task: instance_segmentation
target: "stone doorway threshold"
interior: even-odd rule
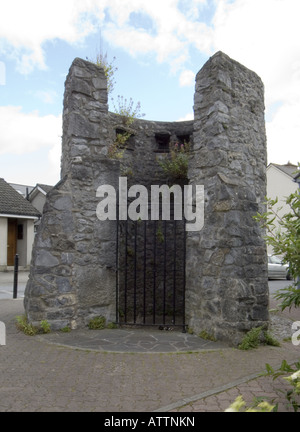
[[[59,332],[52,332],[48,334],[37,336],[42,340],[49,343],[76,349],[92,350],[103,352],[149,353],[182,353],[224,349],[230,347],[226,344],[221,342],[214,342],[203,339],[197,336],[175,330],[143,329],[138,328],[134,329],[109,329],[99,330],[81,329],[73,330],[69,333]]]

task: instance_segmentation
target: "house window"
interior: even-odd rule
[[[17,239],[19,240],[23,240],[23,224],[18,224],[17,229]]]

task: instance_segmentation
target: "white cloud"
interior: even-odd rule
[[[50,1],[30,0],[10,0],[1,6],[0,23],[0,51],[17,62],[18,70],[23,73],[32,72],[35,67],[46,68],[45,41],[60,39],[72,44],[84,42],[85,37],[101,28],[102,36],[113,46],[124,49],[128,53],[142,61],[144,54],[152,55],[158,63],[169,63],[171,72],[178,72],[180,86],[190,85],[192,78],[191,68],[199,66],[191,56],[191,52],[209,56],[220,49],[230,56],[259,74],[265,85],[265,92],[267,110],[279,101],[281,104],[274,116],[267,124],[269,155],[281,154],[285,159],[293,157],[284,153],[288,147],[290,154],[295,154],[299,129],[298,125],[300,100],[300,28],[299,24],[300,8],[300,0],[154,0],[150,1],[140,0],[54,0]],[[30,149],[49,141],[43,132],[42,124],[56,123],[57,118],[52,116],[40,117],[37,113],[25,114],[15,107],[6,107],[6,116],[10,113],[21,123],[29,138],[17,136],[17,132],[12,129],[13,140],[7,132],[7,125],[3,123],[4,129],[0,129],[1,146],[9,147],[15,151],[26,148]],[[203,12],[212,11],[212,3],[216,10],[211,23],[205,23]],[[49,102],[54,95],[41,95]],[[137,16],[143,17],[143,25],[139,25]],[[37,127],[35,133],[27,124]],[[131,18],[135,11],[135,19]],[[49,133],[53,135],[53,128]]]
[[[286,103],[279,108],[271,121],[266,123],[266,127],[268,140],[268,163],[286,163],[289,161],[296,164],[300,161],[300,121],[299,123],[300,115],[300,102],[296,103]]]
[[[108,26],[105,26],[103,32],[104,37],[116,46],[121,47],[134,56],[138,54],[154,53],[158,62],[168,62],[173,71],[181,68],[189,57],[189,46],[193,45],[197,48],[209,52],[211,37],[211,30],[205,23],[196,21],[198,14],[195,13],[195,9],[200,4],[205,4],[205,0],[189,0],[189,3],[183,2],[182,12],[178,7],[179,3],[178,0],[153,0],[149,2],[138,0],[131,0],[125,3],[118,0],[112,0],[108,6],[110,13],[111,21]],[[130,13],[137,10],[141,11],[148,16],[153,23],[154,32],[149,32],[135,27],[130,24]],[[193,9],[194,11],[193,19],[191,18]]]
[[[194,86],[195,84],[195,74],[193,71],[189,70],[184,70],[180,75],[179,82],[181,87],[190,86]]]
[[[47,115],[42,117],[36,111],[28,114],[23,112],[21,107],[11,106],[4,106],[0,108],[0,154],[8,158],[11,154],[18,162],[22,155],[28,157],[28,153],[32,155],[32,159],[35,160],[35,155],[43,149],[48,150],[48,159],[42,160],[30,170],[28,163],[29,172],[22,173],[16,172],[11,173],[11,166],[9,175],[15,178],[19,178],[19,182],[25,181],[25,177],[28,178],[31,176],[36,179],[36,182],[43,182],[52,184],[58,181],[60,177],[60,164],[61,146],[62,124],[62,116]]]
[[[48,153],[48,158],[50,169],[49,178],[54,179],[50,181],[47,183],[53,184],[59,180],[60,178],[61,158],[62,150],[61,146],[61,142],[56,142],[51,148]]]
[[[8,106],[4,107],[0,107],[0,154],[21,154],[35,151],[44,147],[52,147],[61,143],[62,127],[62,120],[61,116],[48,115],[43,117],[39,116],[38,112],[34,112],[27,114],[22,112],[22,108],[14,106]]]
[[[53,90],[38,90],[40,91],[36,91],[34,95],[39,99],[46,104],[53,104],[56,100],[58,96],[57,92]]]
[[[184,116],[178,119],[177,121],[186,121],[193,120],[194,118],[194,113],[192,112],[190,113],[188,113]]]
[[[94,30],[93,20],[91,18],[91,13],[96,13],[101,18],[100,10],[96,7],[98,2],[89,0],[82,1],[66,0],[62,1],[58,0],[47,1],[33,0],[11,0],[1,5],[0,22],[0,40],[2,39],[0,50],[10,57],[17,61],[19,73],[30,73],[36,66],[42,69],[46,68],[45,54],[43,49],[43,45],[46,41],[58,38],[66,41],[70,43],[75,43],[79,41]]]
[[[46,41],[61,39],[71,44],[83,42],[85,37],[101,28],[102,34],[110,43],[127,51],[133,56],[142,54],[153,53],[159,63],[168,62],[172,68],[178,69],[185,63],[189,56],[189,44],[209,53],[211,38],[211,30],[205,23],[200,22],[199,8],[206,4],[206,0],[153,0],[149,2],[142,0],[85,0],[81,1],[73,0],[51,0],[53,2],[36,0],[11,0],[2,7],[0,18],[0,50],[17,61],[19,73],[31,73],[36,66],[42,69],[48,67],[43,47]],[[130,20],[132,12],[141,14],[148,23],[152,23],[151,32],[135,24]],[[105,16],[110,18],[105,22]]]
[[[300,7],[300,0],[237,0],[233,1],[221,0],[217,7],[213,22],[214,26],[213,45],[215,51],[221,50],[258,73],[266,85],[266,100],[268,105],[278,100],[288,100],[292,97],[300,98],[300,86],[294,85],[300,81],[300,29],[299,25]]]
[[[233,58],[256,72],[264,82],[265,88],[266,116],[276,108],[272,120],[266,123],[268,145],[268,162],[285,163],[289,160],[295,163],[300,159],[299,146],[300,128],[299,124],[300,112],[300,28],[299,24],[300,8],[300,0],[221,0],[217,3],[217,7],[213,22],[214,29],[213,36],[213,42],[214,52],[221,50]]]

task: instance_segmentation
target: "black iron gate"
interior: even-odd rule
[[[169,329],[179,325],[185,332],[185,269],[186,241],[185,220],[169,220],[149,221],[141,220],[135,221],[127,220],[117,222],[117,280],[116,307],[117,323],[123,325],[157,326],[164,329]]]

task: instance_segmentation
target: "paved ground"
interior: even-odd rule
[[[258,376],[265,368],[266,362],[277,368],[284,359],[291,363],[300,359],[300,346],[295,346],[290,342],[283,342],[280,347],[261,347],[255,350],[243,351],[231,348],[224,345],[215,345],[191,336],[171,331],[136,332],[129,330],[82,331],[69,333],[61,333],[30,337],[17,330],[15,324],[15,317],[23,313],[23,299],[1,299],[0,304],[0,320],[6,324],[6,345],[0,346],[0,412],[29,412],[36,411],[65,412],[69,411],[84,412],[212,412],[224,411],[240,393],[248,403],[252,402],[254,396],[278,397],[280,390],[287,388],[284,382]],[[299,311],[294,311],[290,314],[285,313],[288,319],[300,320]],[[281,397],[279,411],[285,411],[284,397]],[[122,343],[122,352],[119,351]]]
[[[13,289],[14,273],[13,271],[9,271],[7,272],[0,272],[0,300],[5,299],[12,299],[13,297]],[[25,271],[21,271],[19,272],[18,273],[18,281],[17,298],[23,298],[26,285],[28,278],[29,272]]]

